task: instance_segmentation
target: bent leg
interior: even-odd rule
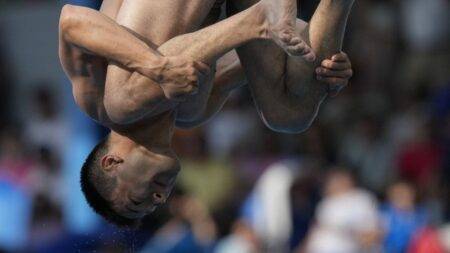
[[[267,126],[276,131],[292,133],[302,132],[308,128],[316,116],[320,106],[327,95],[327,85],[315,79],[315,69],[321,61],[340,51],[345,30],[347,18],[354,0],[322,0],[319,5],[309,25],[301,20],[297,21],[297,28],[316,54],[317,58],[314,63],[309,63],[300,58],[287,56],[280,48],[270,41],[253,41],[237,49],[238,54],[245,69],[251,91],[253,95],[258,112]],[[232,0],[234,10],[229,11],[241,10],[258,1],[252,0]]]
[[[231,50],[244,44],[256,39],[267,39],[266,28],[264,25],[265,19],[264,13],[257,5],[211,26],[207,27],[196,32],[181,35],[171,39],[159,47],[158,50],[163,56],[173,56],[188,57],[194,60],[204,62],[212,65],[222,56]],[[108,110],[108,107],[123,108],[120,117],[111,117],[116,119],[124,117],[123,122],[131,122],[144,116],[148,116],[158,112],[149,107],[145,96],[145,91],[152,89],[156,92],[163,93],[157,83],[136,72],[131,73],[114,65],[109,65],[105,91],[105,106],[108,112],[117,110]],[[184,120],[192,120],[202,114],[206,108],[207,101],[212,89],[212,82],[213,76],[209,76],[206,80],[200,80],[200,88],[198,93],[192,96],[185,102],[178,105],[178,117]],[[127,14],[121,11],[116,22],[136,32],[142,30],[145,24],[129,18]],[[114,101],[114,104],[108,104],[107,101]],[[145,38],[150,40],[153,38]]]

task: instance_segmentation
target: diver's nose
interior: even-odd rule
[[[154,204],[159,205],[164,204],[167,200],[167,195],[162,193],[153,193]]]

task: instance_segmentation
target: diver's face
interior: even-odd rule
[[[117,167],[117,174],[118,185],[115,198],[119,200],[116,207],[118,212],[125,217],[133,219],[141,218],[146,215],[152,212],[160,205],[164,204],[169,196],[175,183],[176,178],[180,169],[179,162],[173,154],[155,154],[141,149],[137,149],[132,151],[126,158],[121,165]]]

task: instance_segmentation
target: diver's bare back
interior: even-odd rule
[[[66,49],[61,54],[61,61],[72,82],[74,98],[80,108],[96,121],[118,132],[124,132],[128,129],[138,126],[143,127],[156,124],[162,121],[174,121],[174,111],[178,103],[168,100],[159,85],[155,82],[149,88],[154,90],[154,94],[160,98],[160,102],[150,115],[128,124],[119,125],[110,120],[103,104],[105,84],[108,80],[119,83],[124,83],[132,76],[132,72],[114,63],[107,63],[105,59],[94,55],[90,55],[76,49]],[[178,1],[118,0],[109,0],[117,2],[122,1],[119,10],[100,10],[120,24],[134,32],[138,37],[147,42],[153,47],[157,47],[175,36],[198,30],[214,6],[218,6],[224,0],[188,0]]]

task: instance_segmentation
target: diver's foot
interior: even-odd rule
[[[300,56],[309,61],[314,61],[316,56],[307,43],[305,43],[296,30],[296,26],[297,4],[296,0],[262,0],[259,4],[264,11],[268,27],[268,36],[287,53],[292,56]]]

